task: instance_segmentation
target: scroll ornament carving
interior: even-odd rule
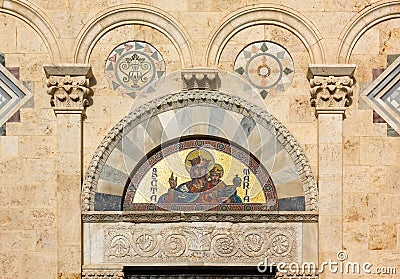
[[[83,108],[89,105],[88,98],[91,94],[91,90],[89,86],[89,80],[84,76],[50,76],[47,80],[47,94],[51,95],[51,99],[50,102],[53,107],[62,108]]]
[[[314,76],[310,81],[311,91],[311,104],[317,109],[338,109],[348,107],[352,102],[354,79],[348,76]]]
[[[82,279],[123,279],[125,278],[124,273],[122,270],[116,270],[98,269],[84,269],[82,272]]]
[[[271,228],[265,228],[265,226],[251,226],[245,230],[238,228],[222,228],[215,225],[199,226],[195,225],[171,226],[153,226],[138,228],[134,226],[117,227],[111,226],[105,228],[104,250],[105,262],[110,263],[139,262],[155,262],[187,261],[192,262],[208,260],[218,262],[229,262],[233,260],[253,263],[263,257],[276,261],[298,262],[296,231],[296,226],[283,226]]]
[[[302,178],[306,197],[306,210],[318,211],[317,196],[317,186],[310,166],[300,145],[284,126],[276,119],[266,111],[261,108],[238,97],[215,91],[200,90],[192,91],[188,90],[158,98],[138,108],[127,115],[118,123],[113,127],[103,140],[97,149],[88,168],[82,189],[82,207],[83,211],[93,210],[94,206],[94,195],[97,183],[104,165],[115,146],[121,141],[123,134],[128,132],[134,127],[143,121],[151,117],[166,111],[177,109],[197,104],[212,104],[225,109],[242,114],[253,119],[258,123],[267,129],[274,130],[277,138],[283,145],[293,159],[298,169],[298,172]]]

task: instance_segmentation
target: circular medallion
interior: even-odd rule
[[[282,46],[271,42],[265,41],[253,43],[244,48],[239,54],[236,59],[234,67],[235,73],[247,81],[260,92],[263,99],[265,99],[268,94],[275,95],[280,92],[284,92],[292,82],[294,71],[294,67],[293,62],[288,52]]]
[[[135,97],[135,93],[141,90],[157,79],[165,76],[165,62],[159,52],[152,46],[144,42],[130,41],[117,46],[110,54],[106,61],[105,72],[107,80],[114,91],[131,96],[133,98]]]

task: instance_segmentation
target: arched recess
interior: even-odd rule
[[[138,4],[127,4],[113,7],[101,12],[93,17],[82,29],[75,44],[75,52],[74,59],[76,63],[88,63],[92,50],[99,39],[108,32],[113,29],[124,25],[137,24],[152,27],[166,35],[178,51],[181,61],[182,67],[191,67],[192,63],[192,53],[188,42],[189,36],[183,26],[170,15],[163,11],[155,8]]]
[[[42,39],[50,53],[51,62],[56,63],[61,60],[61,56],[59,44],[57,39],[59,35],[49,19],[44,12],[43,12],[36,6],[32,3],[27,4],[17,0],[4,0],[0,9],[0,13],[8,14],[16,17],[24,22],[34,29],[37,33]]]
[[[384,21],[400,17],[400,1],[389,1],[391,2],[380,3],[374,4],[367,8],[359,15],[349,22],[344,29],[339,38],[341,40],[338,52],[338,63],[349,63],[350,58],[352,51],[360,37],[368,30],[374,26]]]
[[[201,106],[208,107],[212,106],[236,113],[253,120],[258,125],[266,129],[274,132],[275,138],[283,147],[293,163],[300,178],[305,198],[305,209],[309,211],[317,211],[317,188],[310,165],[299,144],[285,127],[275,118],[266,111],[255,105],[250,103],[239,97],[234,97],[225,93],[213,91],[185,91],[161,97],[135,109],[115,125],[105,137],[97,149],[88,168],[82,189],[82,209],[85,211],[94,211],[94,198],[102,171],[110,155],[113,151],[121,142],[123,137],[129,133],[136,127],[153,117],[177,109],[186,108],[192,106],[200,107]],[[147,138],[151,138],[149,134]],[[172,134],[171,138],[175,138]]]
[[[261,5],[255,5],[250,8],[242,9],[227,17],[222,25],[212,32],[206,55],[206,64],[209,66],[218,65],[222,51],[230,39],[237,33],[246,28],[256,25],[264,24],[277,25],[290,31],[296,35],[303,43],[307,49],[310,57],[311,63],[324,63],[324,52],[320,41],[322,37],[317,28],[301,14],[289,8],[271,4],[267,6]]]

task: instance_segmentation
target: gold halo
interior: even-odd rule
[[[212,167],[210,171],[214,170],[215,168],[216,170],[220,175],[220,177],[221,179],[224,174],[224,171],[223,166],[217,163],[215,163],[213,167]]]
[[[196,149],[191,151],[190,151],[186,157],[185,162],[185,167],[189,174],[190,174],[191,169],[192,165],[191,165],[190,161],[197,157],[199,157],[208,161],[207,170],[208,171],[210,171],[213,166],[214,166],[215,160],[212,154],[208,151],[204,149]]]

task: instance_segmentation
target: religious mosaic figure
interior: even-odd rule
[[[191,180],[178,185],[176,176],[175,178],[172,172],[168,182],[170,186],[167,193],[161,195],[158,201],[160,203],[205,203],[210,204],[227,203],[243,203],[236,192],[236,187],[241,186],[239,185],[227,186],[221,179],[223,175],[223,168],[220,164],[216,164],[214,159],[211,153],[203,149],[195,149],[188,154],[185,160],[185,166],[190,176]]]

